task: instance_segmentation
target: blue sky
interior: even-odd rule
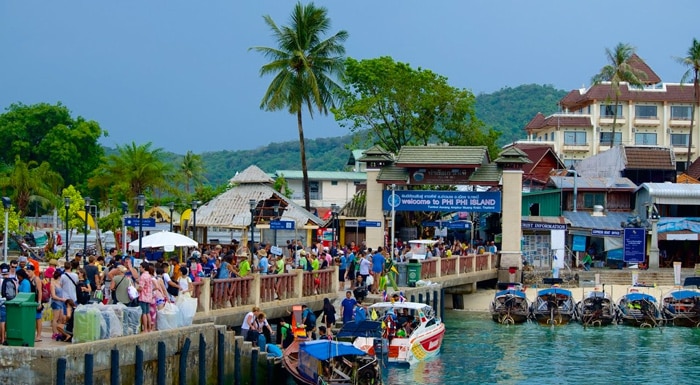
[[[0,108],[3,112],[11,103],[62,102],[76,115],[97,121],[110,135],[101,141],[107,146],[153,142],[153,146],[180,153],[247,149],[298,138],[295,118],[286,112],[266,112],[259,109],[260,100],[271,79],[259,77],[259,68],[267,61],[249,47],[275,45],[261,16],[268,14],[280,25],[287,23],[295,1],[281,0],[233,1],[135,0],[113,1],[0,1]],[[700,14],[699,0],[657,1],[559,1],[369,0],[339,1],[321,0],[314,3],[328,8],[333,32],[343,29],[351,34],[346,44],[347,55],[359,59],[386,56],[445,75],[453,86],[468,89],[477,94],[530,83],[550,84],[564,91],[589,85],[591,77],[606,63],[604,51],[620,42],[630,43],[665,82],[678,82],[685,69],[672,58],[686,55],[693,38],[700,38],[697,22],[690,18]],[[304,115],[306,138],[338,136],[348,133],[330,117]]]

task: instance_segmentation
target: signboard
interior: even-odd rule
[[[645,228],[625,228],[623,241],[624,245],[623,250],[623,261],[629,263],[643,263],[645,260],[646,232]]]
[[[268,223],[270,224],[270,229],[275,230],[294,230],[295,228],[295,222],[293,221],[279,220],[272,220]]]
[[[466,221],[443,221],[437,220],[439,221],[424,221],[421,223],[423,227],[434,227],[452,229],[471,229],[471,223]]]
[[[572,251],[586,251],[586,237],[581,235],[575,235],[574,234],[573,239]]]
[[[606,237],[604,236],[613,237],[620,237],[622,234],[621,230],[616,230],[596,229],[591,229],[591,235],[594,236],[601,236]]]
[[[143,218],[141,221],[141,226],[144,227],[155,227],[156,223],[155,222],[155,218]],[[126,218],[125,221],[126,226],[133,227],[138,227],[139,225],[139,218]]]
[[[358,220],[345,220],[345,227],[358,227]]]
[[[393,196],[392,191],[386,190],[383,193],[383,210],[389,211],[393,209],[395,211],[444,211],[497,212],[501,212],[501,192],[470,192],[448,191],[394,191]]]
[[[276,246],[271,246],[270,249],[271,254],[278,255],[276,256],[281,256],[283,253],[282,249],[280,247]]]
[[[526,221],[521,221],[521,229],[525,229],[556,230],[566,230],[567,226],[564,224],[550,223],[546,223]]]
[[[468,184],[469,178],[474,171],[474,169],[458,169],[454,168],[442,169],[434,168],[428,169],[423,168],[419,169],[414,169],[410,171],[410,184]]]
[[[358,227],[381,227],[381,222],[379,221],[373,221],[363,220],[359,220],[358,223]]]

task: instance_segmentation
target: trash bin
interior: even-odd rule
[[[396,268],[397,266],[398,276],[397,281],[397,285],[401,287],[405,287],[408,286],[407,281],[407,267],[408,267],[406,262],[399,262],[395,263]]]
[[[35,299],[35,293],[18,293],[14,299],[5,302],[7,315],[6,328],[7,344],[11,346],[26,346],[33,347],[35,339],[36,312],[38,304]]]
[[[417,281],[421,280],[421,262],[417,259],[409,259],[407,266],[407,285],[410,287],[415,287]]]

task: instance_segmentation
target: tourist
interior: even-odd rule
[[[299,253],[299,260],[298,264],[299,268],[305,271],[309,270],[308,269],[308,265],[307,254],[304,250],[301,250]]]
[[[342,290],[346,289],[345,288],[345,280],[347,269],[347,258],[344,254],[344,250],[338,250],[338,257],[339,273],[338,278],[339,276],[339,285]]]
[[[244,316],[243,321],[241,327],[241,336],[243,336],[246,341],[251,341],[249,338],[248,333],[251,329],[251,326],[255,320],[257,316],[260,311],[260,307],[254,306],[251,311]],[[252,339],[252,333],[250,337]]]
[[[120,303],[129,306],[132,302],[128,294],[128,290],[129,282],[132,278],[126,275],[128,271],[127,267],[123,265],[120,265],[115,268],[116,274],[114,274],[110,285],[110,289],[112,301],[113,304]]]
[[[138,299],[141,310],[142,332],[150,332],[154,330],[150,314],[150,308],[152,303],[154,303],[153,292],[153,284],[152,277],[149,272],[148,268],[150,264],[144,261],[141,264],[139,268],[140,276],[138,280],[138,285],[137,289],[139,293]]]
[[[179,296],[191,297],[191,293],[193,289],[193,285],[188,273],[188,268],[184,266],[180,266],[180,279],[178,280],[179,292]]]
[[[35,341],[40,343],[41,339],[42,323],[42,318],[44,307],[42,299],[43,292],[42,287],[43,284],[42,281],[37,273],[36,267],[32,264],[28,264],[26,268],[31,289],[30,293],[31,292],[35,293],[35,299],[38,304],[35,316],[35,326],[36,336]]]
[[[324,298],[323,308],[324,318],[323,316],[323,322],[329,330],[335,325],[336,321],[336,310],[332,303],[330,302],[329,298]]]
[[[164,263],[160,268],[156,269],[156,274],[158,274],[163,281],[164,285],[168,298],[172,303],[179,294],[180,287],[178,283],[172,279],[166,270],[169,266]]]
[[[264,250],[260,250],[258,251],[259,261],[256,267],[259,273],[264,275],[268,274],[269,266],[270,268],[269,264],[268,253]]]
[[[61,326],[60,324],[57,328],[60,335],[57,338],[59,341],[72,342],[73,333],[74,325],[74,311],[77,305],[70,299],[66,299],[66,305],[65,324]]]
[[[284,320],[280,320],[279,327],[281,341],[283,349],[286,349],[294,340],[294,335],[292,330],[291,325]]]
[[[156,318],[157,316],[157,310],[162,310],[165,306],[166,302],[170,302],[169,294],[167,293],[167,289],[165,285],[165,281],[163,277],[164,269],[161,264],[158,264],[155,270],[155,274],[153,278],[154,286],[154,301],[156,309]],[[155,324],[157,325],[157,321]]]
[[[60,284],[60,278],[62,274],[60,271],[55,269],[50,284],[51,303],[50,306],[52,310],[52,319],[51,323],[52,331],[52,339],[57,339],[60,335],[58,329],[58,325],[64,323],[64,319],[66,307],[66,300],[68,299],[63,296],[63,290]]]
[[[359,270],[359,274],[363,279],[356,281],[356,288],[358,283],[359,282],[366,284],[368,276],[370,275],[370,270],[371,264],[369,260],[367,259],[364,251],[360,251],[358,257]]]
[[[99,274],[99,270],[96,264],[96,256],[92,255],[88,257],[88,264],[84,267],[87,279],[89,283],[91,292],[95,292],[101,285]]]
[[[591,254],[587,251],[586,250],[585,255],[582,261],[583,267],[585,271],[589,271],[593,261]]]
[[[246,277],[251,271],[251,265],[248,257],[244,256],[239,263],[238,270],[238,276],[241,277]]]
[[[364,300],[367,296],[368,294],[368,290],[365,284],[364,283],[363,276],[359,274],[356,278],[355,283],[355,289],[353,290],[353,294],[358,301]]]
[[[325,326],[321,325],[320,327],[319,325],[319,334],[317,339],[322,340],[326,339],[328,340],[332,340],[332,336],[330,330],[330,328],[328,328]]]
[[[91,295],[90,293],[91,289],[90,284],[87,278],[86,272],[84,268],[78,268],[78,280],[76,288],[77,304],[80,305],[85,305],[89,302]]]
[[[45,281],[46,282],[51,280],[58,265],[58,260],[56,259],[50,259],[48,263],[49,263],[49,267],[44,271],[44,275]]]
[[[273,342],[272,341],[273,332],[266,318],[266,314],[264,312],[260,311],[257,315],[253,325],[250,328],[255,327],[256,331],[257,331],[258,335],[263,335],[265,339],[265,343]],[[253,345],[256,346],[261,345],[258,342],[259,337],[256,337],[255,341],[253,341]]]
[[[349,289],[346,293],[346,296],[341,303],[341,309],[343,324],[349,323],[352,319],[354,314],[354,310],[357,303],[357,301],[352,295],[352,293]]]
[[[77,303],[77,289],[78,275],[74,272],[79,266],[79,262],[75,260],[71,260],[65,264],[66,268],[60,279],[60,283],[63,290],[63,294],[65,298],[70,299],[75,303]]]
[[[16,280],[10,276],[10,267],[7,263],[0,264],[0,272],[2,279],[0,282],[0,295],[4,300],[0,305],[0,344],[4,344],[6,340],[6,308],[5,301],[13,299],[18,291],[18,286]]]
[[[316,320],[316,316],[312,310],[305,304],[302,307],[302,316],[301,314],[302,321],[301,323],[305,325],[306,335],[311,337],[311,339],[315,339]]]

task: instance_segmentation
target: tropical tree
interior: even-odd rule
[[[688,140],[688,145],[686,171],[687,171],[691,163],[691,148],[696,106],[700,104],[700,85],[699,81],[700,63],[700,42],[694,38],[692,44],[688,50],[686,57],[681,58],[677,58],[677,62],[689,69],[682,75],[681,81],[681,85],[686,82],[692,77],[693,81],[693,103],[691,109],[691,115],[690,128]]]
[[[619,84],[625,82],[633,86],[642,87],[647,77],[646,73],[633,67],[629,60],[635,53],[636,49],[630,45],[625,43],[620,43],[612,50],[606,47],[606,57],[609,63],[601,68],[600,72],[592,77],[593,84],[599,84],[602,82],[610,82],[610,87],[614,94],[614,105],[612,109],[613,117],[612,134],[610,138],[610,147],[614,146],[614,141],[618,111],[618,104],[621,93]]]
[[[201,156],[193,153],[188,150],[179,166],[179,172],[178,177],[182,179],[184,183],[185,191],[186,195],[190,195],[190,191],[191,183],[198,187],[207,180],[204,176],[205,170]]]
[[[499,135],[496,131],[486,128],[483,122],[477,118],[475,108],[476,98],[470,91],[450,86],[446,78],[429,70],[411,68],[410,64],[395,62],[390,56],[359,61],[351,58],[346,60],[346,68],[344,81],[346,85],[342,106],[332,110],[342,127],[347,127],[354,133],[368,129],[373,134],[367,139],[377,142],[388,151],[396,154],[403,145],[425,145],[431,142],[442,142],[454,145],[488,146],[491,152],[497,151],[496,142]]]
[[[172,165],[163,161],[163,152],[162,148],[152,149],[152,144],[137,145],[133,142],[129,145],[123,146],[117,146],[117,152],[108,156],[88,184],[92,188],[99,188],[109,192],[108,196],[119,198],[118,200],[126,200],[134,209],[136,195],[150,193],[159,189],[166,190],[170,189],[169,181],[172,177]]]
[[[289,26],[278,26],[269,15],[264,16],[265,22],[271,30],[276,41],[278,48],[262,47],[250,48],[261,53],[271,61],[260,69],[260,76],[274,75],[273,79],[265,93],[260,105],[261,109],[272,111],[286,109],[297,117],[297,123],[303,179],[305,206],[310,211],[310,196],[302,116],[302,110],[305,106],[313,119],[314,109],[327,116],[329,107],[333,107],[341,88],[334,79],[343,75],[343,56],[346,52],[343,43],[348,37],[347,31],[340,31],[323,40],[322,39],[332,26],[325,7],[317,7],[312,3],[306,5],[297,3],[292,13]]]
[[[12,164],[18,155],[26,163],[34,161],[38,164],[48,162],[50,168],[60,174],[66,184],[84,185],[92,172],[98,165],[104,153],[103,148],[98,142],[101,137],[107,135],[95,121],[88,121],[81,117],[72,118],[70,110],[59,102],[55,105],[41,103],[33,105],[13,104],[8,107],[6,112],[0,115],[0,163]]]
[[[10,191],[9,195],[16,204],[18,210],[21,216],[26,216],[31,201],[40,203],[44,207],[56,207],[59,203],[58,193],[63,185],[63,180],[59,174],[51,169],[47,162],[43,162],[39,164],[35,161],[23,162],[18,155],[14,163],[14,167],[7,168],[3,174],[0,174],[0,187],[4,191]]]

